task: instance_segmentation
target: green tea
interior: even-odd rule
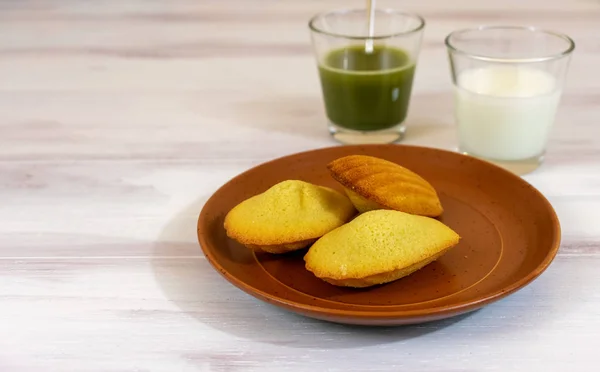
[[[407,114],[415,68],[414,62],[404,50],[386,46],[375,46],[371,53],[366,53],[364,44],[331,51],[319,66],[319,71],[326,112],[329,119],[333,124],[350,129],[364,131],[379,130],[392,127],[403,122]]]

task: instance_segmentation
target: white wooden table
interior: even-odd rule
[[[512,296],[463,318],[402,328],[356,328],[309,320],[262,303],[228,284],[206,262],[197,243],[195,226],[200,208],[213,191],[231,177],[259,163],[294,152],[334,145],[328,136],[306,22],[313,13],[343,6],[362,6],[362,1],[223,1],[172,0],[0,1],[0,371],[375,371],[597,371],[600,354],[596,343],[600,338],[600,121],[600,2],[591,0],[409,1],[381,3],[418,12],[427,19],[405,143],[454,149],[456,142],[452,120],[451,87],[443,37],[453,29],[487,23],[529,24],[565,32],[577,42],[563,101],[543,168],[525,177],[551,200],[561,219],[564,240],[554,264],[531,285]]]

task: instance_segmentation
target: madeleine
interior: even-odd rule
[[[356,213],[354,206],[344,194],[329,188],[297,180],[287,180],[273,186],[263,193],[254,196],[242,202],[229,211],[225,218],[224,226],[228,236],[253,250],[274,253],[284,253],[304,248],[320,237],[350,220]]]
[[[362,155],[352,155],[337,159],[327,165],[333,178],[343,185],[348,196],[359,212],[364,212],[377,209],[390,209],[423,216],[436,217],[443,213],[443,209],[436,191],[431,184],[414,172],[395,163],[375,157]]]
[[[375,210],[361,214],[350,222],[326,234],[315,242],[304,257],[306,269],[312,272],[317,277],[334,285],[352,287],[367,287],[390,282],[411,274],[437,259],[458,243],[460,239],[459,235],[443,223],[435,219],[392,210]]]

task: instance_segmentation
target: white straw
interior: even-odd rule
[[[367,7],[368,15],[367,13],[368,21],[368,36],[373,38],[374,34],[375,19],[374,21],[376,4],[376,0],[367,0]],[[365,50],[368,54],[373,52],[373,39],[370,38],[366,40]]]

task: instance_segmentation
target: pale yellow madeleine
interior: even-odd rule
[[[443,223],[435,219],[392,210],[375,210],[364,213],[348,223],[326,234],[315,242],[304,257],[306,268],[316,276],[334,285],[354,287],[365,287],[389,282],[410,274],[435,260],[459,242],[459,235]]]
[[[226,216],[224,226],[228,236],[252,249],[275,253],[282,253],[304,248],[323,235],[349,221],[356,212],[355,208],[345,195],[332,189],[297,180],[288,180],[276,184],[263,193],[254,196],[235,206]]]

